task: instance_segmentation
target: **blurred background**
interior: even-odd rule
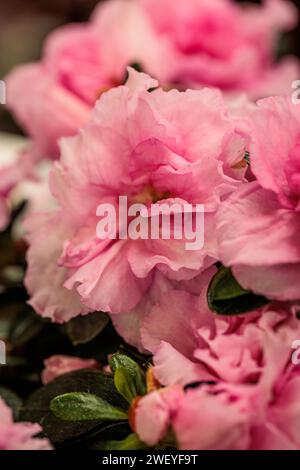
[[[16,64],[39,59],[43,41],[49,32],[60,25],[70,22],[86,21],[89,17],[95,5],[99,3],[99,0],[0,0],[0,80]],[[288,34],[283,40],[281,47],[281,51],[292,53],[300,56],[300,26],[297,30]],[[22,132],[17,127],[12,118],[6,110],[4,106],[0,106],[0,131]],[[293,0],[296,5],[300,8],[300,0]],[[252,1],[255,3],[261,3],[258,1]]]

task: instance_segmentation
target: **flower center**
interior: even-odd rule
[[[166,191],[158,191],[150,185],[146,185],[141,192],[137,193],[133,198],[133,202],[136,203],[146,204],[149,203],[157,203],[157,202],[162,200],[167,199],[170,197],[170,193]]]

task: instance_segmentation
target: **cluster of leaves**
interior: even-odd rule
[[[69,429],[80,431],[86,434],[87,429],[89,433],[85,438],[85,447],[92,449],[141,449],[146,447],[130,427],[130,415],[135,399],[146,394],[146,387],[145,374],[139,364],[126,355],[118,353],[113,355],[110,361],[111,374],[105,374],[101,372],[85,371],[65,375],[42,389],[44,394],[46,389],[51,390],[50,398],[54,390],[59,391],[56,387],[61,381],[84,375],[88,382],[84,382],[84,388],[77,391],[60,394],[51,399],[49,406],[51,412],[48,416],[48,420],[43,419],[45,432],[52,441],[56,439],[56,424],[64,420],[64,429],[66,424]],[[32,398],[36,403],[36,395]],[[94,430],[91,437],[90,430]]]

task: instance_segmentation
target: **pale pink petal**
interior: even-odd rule
[[[51,450],[52,447],[48,439],[43,439],[35,438],[33,437],[38,434],[43,430],[39,424],[27,423],[14,423],[13,420],[12,412],[2,399],[0,399],[0,451],[7,450]]]
[[[66,278],[66,269],[58,266],[58,260],[63,248],[62,243],[63,238],[69,235],[71,230],[66,220],[64,222],[59,212],[53,215],[49,214],[30,216],[26,223],[30,245],[27,256],[28,266],[25,283],[31,297],[29,303],[41,316],[49,318],[59,323],[63,323],[81,314],[88,313],[88,310],[81,305],[79,295],[74,291],[70,291],[63,286]]]
[[[261,186],[277,193],[286,192],[288,188],[287,178],[284,169],[291,152],[295,146],[299,135],[300,123],[300,115],[298,111],[298,107],[294,105],[290,96],[286,97],[273,97],[263,100],[258,103],[258,109],[252,114],[252,127],[251,144],[250,148],[252,169]],[[265,138],[268,134],[268,139]]]
[[[76,357],[57,355],[56,356],[52,356],[44,361],[45,367],[41,374],[41,378],[44,385],[45,385],[52,381],[61,375],[74,371],[82,369],[98,368],[100,366],[95,359],[84,359]]]
[[[128,249],[128,243],[125,241],[118,241],[109,246],[102,254],[78,269],[64,284],[67,289],[72,289],[76,288],[84,304],[91,310],[113,313],[125,312],[136,306],[139,302],[151,283],[151,276],[144,279],[138,279],[133,273],[127,260],[126,253]]]
[[[203,365],[187,358],[177,350],[170,344],[162,340],[154,356],[154,370],[155,376],[160,383],[165,386],[169,386],[176,383],[183,385],[187,385],[191,383],[195,383],[201,381],[209,381],[214,380],[214,378]]]
[[[233,268],[233,272],[235,276],[244,288],[265,296],[268,298],[282,301],[295,300],[299,300],[300,282],[299,280],[300,266],[299,262],[294,264],[286,264],[270,266],[248,266],[238,265]]]
[[[265,268],[277,265],[290,263],[295,265],[300,262],[300,248],[298,242],[298,235],[300,227],[300,219],[296,213],[282,209],[275,195],[260,188],[257,183],[253,182],[245,186],[231,196],[221,207],[218,216],[218,227],[220,250],[220,256],[224,264],[229,266],[242,265]]]
[[[220,395],[209,395],[206,390],[201,391],[189,391],[181,401],[179,409],[173,421],[173,425],[177,440],[179,449],[184,450],[242,450],[247,449],[250,439],[245,418],[237,406],[228,402],[224,396]]]
[[[63,136],[74,135],[78,129],[86,122],[89,114],[89,108],[76,97],[66,90],[49,75],[42,64],[31,64],[29,65],[23,65],[12,71],[6,79],[7,83],[7,105],[13,112],[19,122],[34,140],[40,154],[47,157],[57,157],[59,153],[58,150],[58,139]],[[24,84],[26,84],[26,93],[24,93]]]
[[[136,432],[141,440],[150,446],[153,446],[159,442],[166,435],[168,428],[171,423],[172,414],[175,412],[182,398],[182,392],[180,387],[173,386],[168,389],[164,389],[150,393],[144,397],[139,401],[136,409],[135,424]]]
[[[182,291],[173,291],[167,295],[163,296],[158,304],[154,306],[151,312],[145,319],[141,331],[143,346],[154,354],[157,350],[162,340],[169,343],[181,353],[188,357],[192,357],[193,352],[199,343],[196,332],[197,328],[204,325],[213,327],[214,323],[213,315],[207,309],[199,310],[198,302],[198,298]]]

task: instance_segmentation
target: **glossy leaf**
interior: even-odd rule
[[[116,421],[127,420],[127,413],[124,411],[111,405],[100,397],[89,393],[79,392],[74,392],[61,395],[56,397],[51,401],[50,408],[54,415],[58,418],[67,421],[87,421],[91,420],[112,421]]]
[[[237,315],[253,311],[269,303],[269,300],[261,296],[256,295],[250,291],[243,289],[234,277],[230,269],[229,268],[221,267],[212,280],[208,289],[207,297],[209,306],[211,310],[221,315]]]
[[[133,360],[129,357],[123,354],[117,354],[113,355],[110,361],[110,367],[114,373],[115,379],[115,385],[117,389],[126,399],[129,403],[133,400],[132,399],[139,395],[144,395],[146,392],[146,388],[144,375],[139,365]]]
[[[62,421],[53,415],[50,409],[50,403],[52,399],[59,395],[72,392],[85,392],[97,395],[106,400],[112,405],[125,411],[128,407],[127,403],[117,391],[115,387],[113,377],[96,370],[89,369],[72,372],[59,377],[40,389],[33,393],[23,407],[21,414],[21,421],[27,421],[38,422],[42,424],[46,435],[50,438],[52,442],[59,446],[70,447],[73,442],[80,442],[86,439],[88,435],[92,433],[97,434],[107,427],[107,421],[100,422],[99,420],[87,421]]]
[[[101,312],[96,312],[85,316],[80,316],[71,320],[72,321],[68,322],[65,328],[68,336],[72,342],[73,345],[85,344],[91,341],[99,335],[107,325],[109,321],[109,317],[105,314]]]

